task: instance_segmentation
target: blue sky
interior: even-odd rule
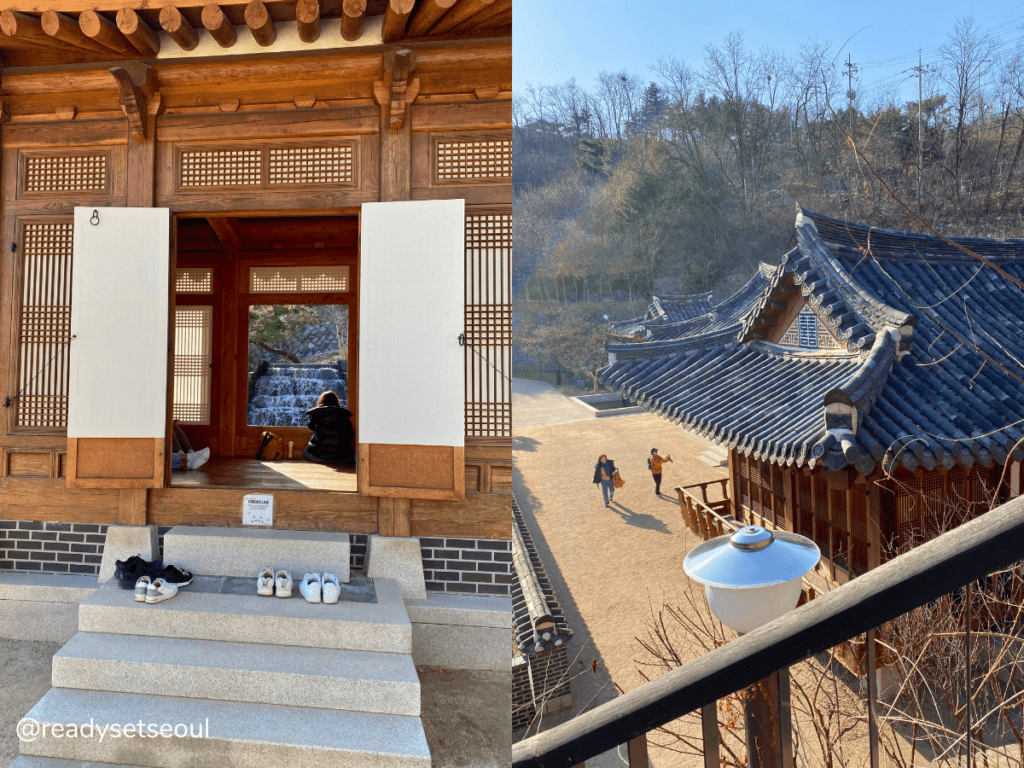
[[[898,83],[902,99],[917,98],[917,85],[906,70],[917,64],[918,48],[922,48],[925,65],[938,63],[937,52],[961,16],[972,15],[977,27],[1004,40],[1004,49],[1024,45],[1024,3],[1005,0],[970,3],[935,0],[931,2],[884,0],[755,3],[744,0],[686,3],[663,0],[514,0],[513,77],[515,90],[527,83],[555,86],[575,76],[578,84],[590,90],[599,71],[617,72],[624,69],[645,79],[653,79],[648,67],[661,56],[675,56],[699,70],[707,43],[720,43],[730,31],[741,30],[749,49],[767,46],[791,56],[803,42],[831,43],[841,66],[849,53],[860,70],[855,88],[866,94],[883,83]]]

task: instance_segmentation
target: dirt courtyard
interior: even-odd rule
[[[698,458],[708,447],[686,438],[680,428],[650,413],[592,419],[548,385],[517,380],[513,384],[514,432],[514,491],[574,635],[568,647],[574,676],[575,713],[616,697],[616,685],[627,691],[643,682],[633,663],[638,651],[635,638],[643,632],[644,621],[664,603],[677,604],[688,589],[703,602],[703,590],[690,582],[681,567],[686,553],[700,541],[684,525],[673,488],[726,477],[726,467],[712,467]],[[627,484],[616,492],[613,504],[605,509],[598,486],[592,483],[595,462],[602,452],[613,460]],[[653,447],[675,460],[664,469],[661,497],[656,496],[646,461]],[[658,768],[679,763],[674,756],[652,749],[652,764]],[[612,754],[587,762],[587,766],[622,765]],[[547,725],[565,720],[567,712],[548,716]]]

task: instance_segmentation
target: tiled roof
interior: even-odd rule
[[[855,468],[866,474],[879,462],[898,461],[908,468],[1003,463],[1011,450],[1016,460],[1024,459],[1024,447],[1013,448],[1024,434],[1024,291],[997,271],[938,237],[885,230],[839,221],[799,208],[796,222],[797,248],[781,257],[779,269],[764,270],[734,296],[718,305],[719,318],[651,331],[641,344],[607,344],[611,363],[599,372],[600,381],[654,412],[755,457],[781,464]],[[796,291],[846,348],[835,353],[788,350],[763,340],[790,296]],[[954,240],[990,260],[1015,279],[1024,281],[1024,240]],[[725,321],[725,306],[733,307],[732,321]]]
[[[642,338],[647,332],[664,326],[687,321],[705,316],[712,312],[714,307],[711,292],[687,296],[654,296],[645,316],[613,324],[609,332],[614,338],[629,339]]]
[[[573,635],[568,626],[518,505],[513,497],[513,516],[515,523],[513,530],[513,561],[517,579],[513,583],[513,615],[514,649],[524,655],[530,656],[545,649],[561,645]]]

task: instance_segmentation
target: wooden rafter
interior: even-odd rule
[[[456,33],[463,33],[496,25],[511,22],[512,0],[496,0],[490,6],[471,16],[449,31]]]
[[[295,11],[298,33],[301,40],[307,43],[315,42],[319,38],[321,30],[320,22],[321,18],[320,0],[298,0]]]
[[[201,18],[204,26],[219,45],[224,48],[231,48],[237,40],[237,34],[233,26],[224,13],[220,6],[213,4],[208,4],[203,7]]]
[[[434,24],[455,4],[457,0],[423,0],[412,15],[406,30],[406,36],[412,38],[426,36]]]
[[[430,34],[442,34],[449,31],[458,26],[476,14],[491,6],[496,0],[460,0],[431,28]]]
[[[89,10],[82,12],[79,18],[79,26],[84,35],[111,50],[122,55],[136,57],[139,52],[120,31],[115,23],[94,11]]]
[[[23,13],[6,10],[0,13],[0,30],[6,36],[26,42],[56,47],[61,47],[61,43],[47,35],[38,19]]]
[[[358,40],[361,36],[363,31],[366,7],[366,0],[343,0],[342,11],[341,34],[344,39],[351,42]]]
[[[264,3],[260,0],[252,0],[245,8],[245,21],[257,43],[264,48],[273,44],[276,39],[276,27]]]
[[[187,51],[194,50],[198,45],[198,33],[176,7],[166,7],[161,10],[159,20],[162,28],[180,48]]]
[[[389,0],[385,15],[382,32],[382,38],[384,42],[394,42],[403,38],[416,0]]]
[[[49,10],[43,13],[40,19],[41,26],[46,35],[53,39],[53,44],[61,44],[75,48],[109,56],[111,51],[83,34],[76,20],[68,16]]]
[[[109,70],[119,86],[121,103],[128,118],[130,131],[133,138],[138,141],[146,140],[147,133],[147,101],[145,95],[138,87],[128,70],[123,67],[114,67]]]
[[[139,52],[143,56],[149,58],[155,57],[160,51],[160,38],[145,22],[141,20],[136,12],[129,8],[122,8],[117,12],[116,21],[118,29]]]

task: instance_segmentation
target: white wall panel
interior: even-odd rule
[[[464,442],[464,355],[457,339],[464,326],[464,200],[364,203],[361,214],[359,360],[360,443],[463,446]]]
[[[170,220],[169,209],[98,208],[75,208],[71,332],[76,337],[71,345],[68,427],[68,438],[160,438],[166,434]],[[89,222],[95,209],[98,215],[98,224]]]

